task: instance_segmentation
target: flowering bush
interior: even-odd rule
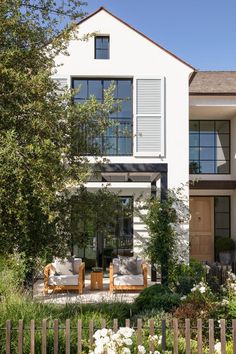
[[[116,333],[109,329],[104,328],[95,332],[94,337],[95,340],[94,347],[90,352],[90,354],[143,354],[148,353],[144,345],[137,345],[134,334],[135,334],[135,330],[129,327],[121,327]],[[160,345],[161,341],[161,337],[155,336],[149,336],[148,343],[151,343],[155,351],[149,351],[150,354],[159,354],[161,353],[155,349]]]

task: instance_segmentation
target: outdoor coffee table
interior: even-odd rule
[[[95,290],[97,288],[99,290],[103,290],[103,272],[101,271],[93,271],[91,274],[91,283],[90,290]]]

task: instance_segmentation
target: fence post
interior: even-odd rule
[[[101,319],[101,328],[105,328],[106,326],[106,320],[105,319]]]
[[[149,332],[150,336],[154,336],[155,332],[154,321],[155,320],[151,319],[149,321]],[[150,340],[149,343],[149,348],[151,352],[154,352],[154,344],[152,340]]]
[[[19,320],[18,325],[18,354],[23,354],[23,320]]]
[[[12,321],[8,320],[6,322],[6,354],[11,354],[11,322]]]
[[[214,321],[215,320],[211,319],[209,321],[209,354],[214,354]]]
[[[173,335],[174,339],[173,344],[174,345],[173,352],[174,354],[178,354],[178,321],[175,317],[173,320]]]
[[[202,354],[202,319],[197,319],[197,334],[198,350],[198,354]]]
[[[232,336],[233,338],[232,337],[233,341],[233,354],[236,354],[236,319],[233,319],[232,322]]]
[[[166,350],[166,320],[162,320],[162,351],[165,352]]]
[[[78,351],[77,349],[78,353],[79,354],[83,353],[82,352],[82,322],[80,318],[78,321],[78,333],[77,331],[78,337],[78,345],[77,343]]]
[[[221,346],[221,354],[226,354],[226,332],[225,323],[225,319],[221,319],[220,322],[220,330]]]
[[[137,345],[142,345],[142,319],[137,319]]]
[[[113,322],[113,331],[116,332],[117,332],[118,328],[118,319],[114,319]]]
[[[125,322],[125,327],[130,327],[130,319],[126,319]]]
[[[91,347],[93,344],[93,339],[94,329],[94,325],[92,320],[90,320],[89,323],[89,343]]]
[[[54,320],[53,329],[54,333],[53,338],[54,336],[54,354],[58,354],[59,352],[59,334],[58,323],[58,319],[56,319]]]
[[[186,354],[190,354],[190,319],[185,319],[185,333],[186,349]]]
[[[66,319],[66,334],[65,332],[66,336],[66,354],[70,354],[70,319]]]
[[[30,325],[30,354],[35,354],[35,321],[33,320],[31,320]]]
[[[48,320],[44,319],[42,321],[42,354],[46,354],[47,352],[47,321]]]

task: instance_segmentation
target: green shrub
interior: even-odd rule
[[[0,296],[6,297],[11,295],[14,294],[22,289],[25,277],[25,270],[26,272],[25,261],[23,255],[15,254],[7,256],[0,256]]]
[[[180,297],[178,294],[174,293],[166,286],[165,286],[157,284],[145,289],[136,299],[134,305],[134,313],[147,310],[153,310],[151,309],[158,311],[163,310],[168,312],[170,310],[178,305],[180,301]]]
[[[217,254],[220,252],[231,251],[235,249],[235,245],[234,240],[228,237],[218,237],[216,238],[215,247]]]

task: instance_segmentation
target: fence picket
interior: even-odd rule
[[[233,354],[236,354],[236,319],[233,319],[232,322],[232,336],[233,338],[232,337],[233,341]]]
[[[11,354],[11,322],[12,321],[8,320],[6,322],[6,354]]]
[[[202,319],[198,319],[197,322],[197,334],[198,350],[198,354],[202,354]]]
[[[89,322],[89,343],[92,347],[93,341],[94,327],[93,321],[91,319]]]
[[[70,354],[70,319],[66,319],[66,334],[65,332],[66,336],[66,354]]]
[[[81,319],[78,320],[78,324],[77,337],[78,335],[77,344],[77,353],[80,354],[82,353],[82,323]]]
[[[30,354],[35,354],[35,321],[33,320],[31,320],[30,325]]]
[[[155,326],[154,321],[155,320],[151,319],[149,321],[149,332],[150,336],[153,336],[155,333]],[[154,352],[154,345],[153,341],[149,341],[149,347],[151,352]]]
[[[59,334],[58,323],[58,319],[55,319],[54,322],[53,326],[54,332],[54,354],[58,354],[59,352]]]
[[[23,320],[19,320],[18,325],[18,353],[16,354],[23,354]]]
[[[226,332],[225,321],[226,320],[222,319],[220,321],[220,330],[221,346],[221,354],[226,354]]]
[[[137,319],[137,343],[138,345],[142,345],[142,319]]]
[[[101,319],[101,328],[105,328],[106,326],[106,320],[105,319]]]
[[[190,354],[190,319],[185,319],[185,333],[186,349],[186,354]]]
[[[214,321],[215,320],[211,319],[209,321],[209,354],[214,354]]]
[[[175,317],[173,320],[173,333],[174,331],[173,335],[174,339],[173,344],[174,348],[173,346],[173,352],[174,354],[178,354],[178,321]]]
[[[162,320],[162,337],[161,341],[162,347],[162,352],[165,352],[166,350],[166,320]]]
[[[130,327],[130,319],[126,319],[125,321],[125,325],[126,327]]]
[[[117,332],[118,328],[118,319],[114,319],[113,322],[113,331],[116,332]]]
[[[48,320],[44,319],[42,321],[42,354],[46,354],[47,352],[47,321]]]

